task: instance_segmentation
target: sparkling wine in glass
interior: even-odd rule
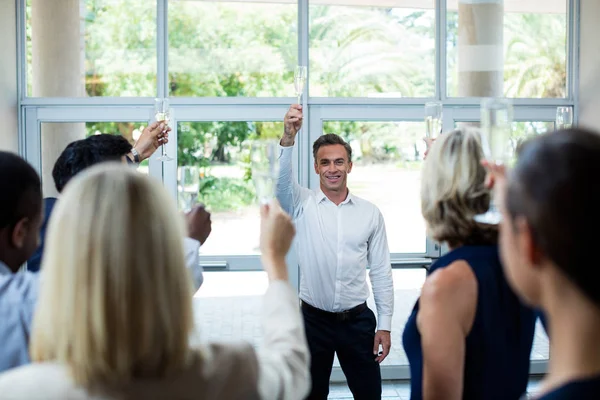
[[[294,75],[294,83],[295,91],[297,98],[297,104],[301,104],[301,97],[303,93],[304,88],[307,77],[307,66],[297,66]]]
[[[512,144],[512,104],[508,99],[500,98],[487,98],[482,100],[481,109],[481,143],[485,159],[490,163],[501,165],[507,164],[514,155]],[[489,208],[487,212],[474,216],[475,221],[486,224],[493,225],[499,224],[501,220],[501,214],[494,201],[492,190]]]
[[[190,210],[196,202],[200,186],[199,169],[197,166],[183,166],[178,168],[178,195],[183,208],[186,212]]]
[[[156,97],[155,102],[155,120],[158,122],[164,121],[166,127],[168,126],[170,118],[170,113],[169,100],[166,98],[161,99]],[[165,162],[173,160],[171,157],[166,154],[166,149],[164,143],[161,147],[161,156],[157,158],[160,162]]]
[[[426,138],[433,140],[437,138],[442,131],[442,102],[427,102],[425,105],[425,118]]]
[[[256,140],[251,143],[250,156],[250,161],[252,173],[252,178],[256,191],[256,195],[260,204],[267,204],[275,197],[277,181],[279,177],[279,153],[278,140]]]
[[[572,128],[573,120],[573,111],[572,107],[558,107],[556,114],[556,120],[555,122],[556,130],[563,130]]]

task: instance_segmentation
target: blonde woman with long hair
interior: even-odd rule
[[[276,202],[261,209],[261,238],[262,262],[270,281],[264,300],[264,343],[258,352],[250,344],[228,345],[215,343],[196,348],[190,347],[190,336],[193,332],[192,283],[184,262],[183,243],[183,223],[170,196],[160,184],[124,166],[104,164],[94,167],[77,177],[68,185],[50,220],[39,303],[34,319],[30,350],[34,363],[0,375],[0,394],[6,399],[301,399],[309,389],[308,369],[309,357],[296,294],[287,281],[285,259],[295,232],[292,223]]]
[[[525,392],[528,380],[529,360],[533,338],[535,317],[532,311],[521,304],[506,282],[498,256],[498,226],[483,225],[474,221],[473,217],[487,209],[490,202],[489,190],[485,186],[486,171],[481,164],[482,155],[479,131],[467,128],[452,131],[440,136],[432,145],[425,161],[422,174],[421,201],[422,211],[430,238],[448,245],[450,251],[434,262],[422,289],[421,295],[408,319],[403,336],[404,347],[410,364],[411,378],[411,399],[470,400],[506,400],[517,399]]]

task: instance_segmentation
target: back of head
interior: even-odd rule
[[[57,192],[61,192],[69,180],[83,170],[96,164],[101,162],[112,161],[119,161],[124,156],[131,151],[132,145],[123,137],[118,135],[104,134],[90,136],[90,137],[70,143],[61,154],[55,163],[52,173]]]
[[[473,218],[475,215],[486,211],[490,202],[490,193],[484,186],[486,172],[481,163],[483,156],[479,131],[473,128],[461,128],[441,135],[433,144],[424,163],[422,174],[421,191],[421,202],[422,214],[427,224],[428,234],[437,241],[446,242],[452,247],[460,245],[489,244],[497,244],[497,227],[476,223]]]
[[[539,136],[524,145],[517,163],[510,176],[506,204],[507,210],[511,217],[524,216],[530,227],[536,244],[547,257],[594,302],[600,306],[600,293],[594,256],[590,256],[590,249],[597,247],[597,239],[594,233],[600,224],[600,186],[595,181],[600,174],[600,134],[582,129],[563,130]]]
[[[41,290],[39,307],[35,317],[31,345],[31,355],[34,360],[55,360],[69,366],[76,382],[87,387],[98,385],[117,385],[136,379],[159,379],[183,368],[187,359],[188,337],[192,329],[191,282],[185,265],[183,251],[183,225],[173,200],[159,183],[123,165],[106,163],[91,168],[74,179],[65,190],[50,219],[43,269],[44,285]]]
[[[0,231],[4,230],[8,230],[8,237],[12,236],[12,232],[18,222],[26,217],[32,222],[37,218],[41,218],[42,197],[41,192],[41,183],[38,175],[34,168],[24,160],[15,154],[6,152],[0,151]],[[17,257],[21,263],[25,261],[35,249],[37,245],[37,235],[36,228],[32,226],[32,230],[31,234],[35,236],[35,243],[33,249],[24,248],[22,252],[27,254],[23,254]],[[1,246],[6,244],[0,243]]]

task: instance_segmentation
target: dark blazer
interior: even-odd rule
[[[40,231],[40,244],[34,253],[27,262],[27,270],[34,272],[38,272],[40,269],[41,263],[44,247],[47,225],[51,214],[57,200],[57,198],[43,198],[44,210],[44,217],[42,225]]]

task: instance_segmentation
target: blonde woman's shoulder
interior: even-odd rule
[[[76,388],[73,383],[66,368],[59,364],[55,363],[36,363],[10,370],[0,374],[0,397],[4,400],[33,400],[42,399],[46,400],[63,399],[73,400],[94,399],[86,395],[85,391]],[[102,398],[94,398],[98,400]]]

